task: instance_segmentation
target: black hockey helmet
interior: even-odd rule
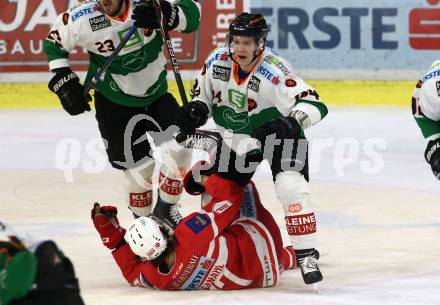
[[[229,27],[228,40],[228,44],[232,43],[233,36],[254,37],[257,45],[262,49],[264,49],[268,32],[268,27],[264,17],[260,14],[252,14],[245,12],[243,12],[235,18]]]

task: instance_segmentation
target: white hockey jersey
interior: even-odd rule
[[[300,110],[308,115],[311,121],[311,125],[315,124],[325,117],[328,111],[326,106],[322,103],[316,90],[307,84],[293,73],[293,68],[287,61],[267,47],[250,73],[245,79],[238,79],[238,66],[228,55],[228,47],[215,49],[207,59],[191,91],[194,100],[199,100],[206,104],[209,110],[209,115],[212,116],[225,141],[237,152],[249,151],[256,148],[256,142],[249,137],[253,130],[263,125],[268,121],[279,116],[287,116],[294,110]],[[249,147],[244,147],[242,143],[248,143]]]
[[[422,132],[423,136],[429,140],[440,138],[440,60],[436,60],[430,67],[427,73],[423,75],[417,84],[412,97],[412,112],[414,117]]]
[[[126,0],[128,8],[122,18],[115,18],[104,15],[96,1],[89,1],[73,8],[59,15],[47,37],[44,46],[45,53],[47,54],[50,70],[69,66],[68,55],[75,47],[82,47],[90,53],[90,62],[86,82],[90,80],[96,72],[105,62],[119,44],[134,22],[131,18],[135,0]],[[167,89],[166,71],[165,67],[166,59],[163,53],[163,39],[160,31],[138,29],[131,37],[110,66],[103,80],[97,83],[96,88],[102,94],[115,103],[128,106],[141,107],[151,104],[159,97],[166,93]],[[200,22],[200,4],[193,0],[181,0],[174,2],[179,8],[179,23],[176,29],[183,32],[191,32],[197,30]]]

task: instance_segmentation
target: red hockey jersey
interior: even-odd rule
[[[126,279],[133,285],[168,290],[219,289],[225,290],[274,286],[278,282],[282,268],[281,260],[282,243],[279,229],[271,216],[263,218],[256,217],[259,207],[263,209],[253,183],[248,184],[245,199],[241,188],[235,183],[215,175],[211,175],[206,185],[206,191],[211,194],[212,200],[206,205],[202,211],[192,213],[183,219],[176,228],[175,232],[176,244],[175,250],[176,258],[174,265],[166,275],[149,261],[139,261],[127,244],[113,252],[113,256]],[[272,231],[276,230],[277,236],[272,237],[267,227]],[[249,217],[240,216],[240,207],[243,214]],[[261,223],[269,218],[266,224]],[[265,209],[262,214],[268,213]]]

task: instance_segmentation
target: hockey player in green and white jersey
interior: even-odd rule
[[[430,67],[428,71],[418,82],[412,96],[412,113],[423,135],[428,141],[425,153],[425,160],[429,163],[436,178],[440,180],[440,60],[436,60]]]
[[[109,161],[113,167],[124,171],[127,179],[127,199],[130,208],[136,216],[148,216],[152,209],[152,199],[151,178],[154,168],[154,161],[149,143],[145,140],[140,143],[135,142],[147,133],[164,131],[174,124],[179,105],[173,96],[167,92],[166,67],[166,59],[163,53],[163,38],[159,30],[159,23],[154,1],[159,1],[162,16],[165,20],[167,31],[175,30],[187,33],[197,31],[200,22],[201,8],[197,0],[178,0],[172,3],[164,0],[96,0],[83,3],[59,15],[45,41],[44,48],[48,58],[49,68],[55,74],[49,83],[49,89],[58,95],[64,109],[71,115],[77,115],[90,110],[89,102],[90,96],[84,97],[84,88],[78,77],[70,68],[68,59],[70,51],[78,46],[87,50],[90,58],[86,82],[90,80],[113,52],[127,32],[134,24],[138,28],[109,67],[103,80],[97,83],[94,94],[97,121],[101,135],[105,142]],[[175,210],[175,206],[164,203],[161,198],[170,203],[176,203],[182,191],[181,174],[161,171],[161,186],[159,193],[161,204],[157,204],[154,213],[167,215],[178,220],[180,216]],[[183,170],[189,166],[190,156],[188,152],[179,152],[172,158],[178,158]]]
[[[244,183],[253,174],[255,165],[266,158],[270,163],[277,196],[284,209],[286,226],[297,255],[298,265],[301,269],[305,284],[312,284],[322,280],[322,275],[318,267],[315,248],[316,230],[316,220],[310,197],[308,165],[308,144],[302,131],[317,123],[327,115],[327,108],[321,101],[317,92],[294,73],[290,64],[270,49],[265,47],[268,28],[263,15],[242,13],[230,25],[227,46],[216,50],[208,57],[192,89],[193,101],[179,109],[178,124],[184,132],[190,133],[212,116],[230,150],[224,147],[217,151],[216,162],[213,170],[221,176],[228,178],[232,175],[241,176]]]
[[[56,305],[60,304],[71,305],[85,305],[80,295],[78,279],[76,277],[72,262],[63,253],[52,240],[38,240],[26,233],[18,232],[5,222],[0,221],[0,305]]]

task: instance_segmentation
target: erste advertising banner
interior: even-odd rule
[[[252,0],[251,5],[252,12],[263,14],[270,24],[269,45],[286,58],[298,69],[351,69],[374,70],[382,69],[405,70],[426,70],[432,62],[439,57],[440,45],[440,0],[361,0],[357,1],[347,0],[330,1],[326,0],[300,1],[270,0]]]

